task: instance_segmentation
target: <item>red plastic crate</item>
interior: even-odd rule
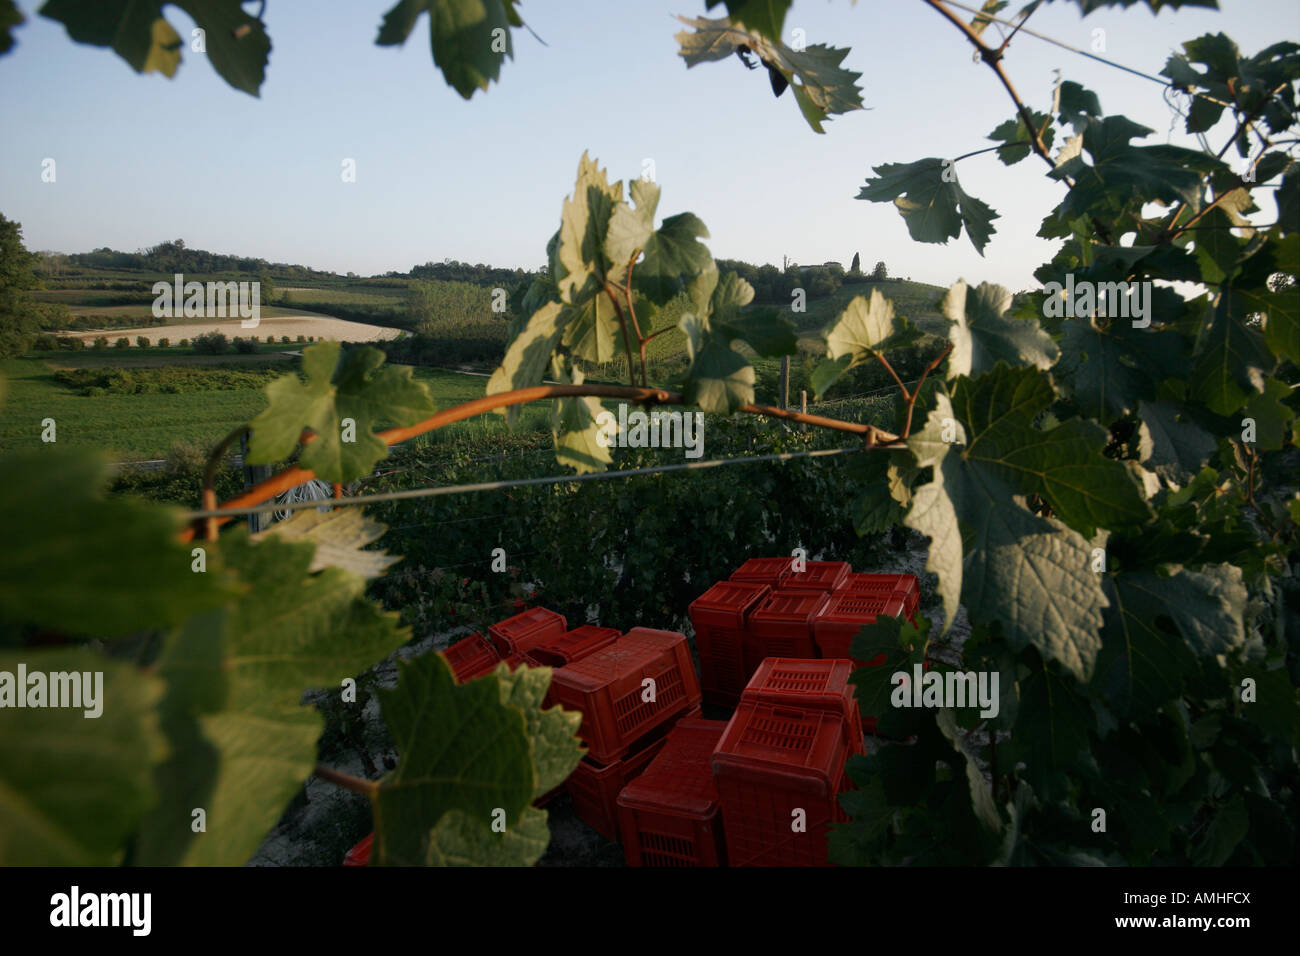
[[[536,646],[526,654],[527,658],[541,666],[562,667],[579,660],[615,642],[622,634],[617,629],[590,625],[585,625],[568,631],[558,638]]]
[[[919,580],[915,575],[905,574],[888,574],[854,573],[849,575],[840,586],[840,590],[896,597],[903,601],[905,615],[912,620],[919,607]]]
[[[848,680],[855,666],[848,659],[818,660],[768,658],[761,663],[743,693],[742,700],[753,703],[759,702],[805,710],[819,710],[837,714],[847,723],[850,745],[855,753],[864,753],[862,720],[853,685]]]
[[[820,561],[805,562],[805,571],[792,571],[780,580],[780,588],[786,590],[796,590],[800,589],[830,591],[838,589],[851,572],[851,566],[846,562]]]
[[[489,627],[489,636],[503,660],[518,655],[524,655],[537,646],[562,636],[567,629],[566,619],[558,613],[540,607],[530,609]]]
[[[901,617],[905,609],[900,598],[859,592],[841,591],[831,596],[813,626],[814,637],[821,657],[851,659],[850,648],[853,640],[863,627],[875,622],[880,615]],[[884,663],[885,657],[883,653],[868,662],[854,660],[854,667],[873,666]]]
[[[764,584],[776,587],[791,570],[794,558],[774,557],[772,558],[752,558],[745,561],[730,577],[730,581],[743,583]]]
[[[701,685],[704,699],[713,705],[734,706],[744,688],[746,674],[744,650],[748,618],[770,592],[769,585],[724,581],[714,585],[690,605],[689,612],[695,633],[696,648],[699,656]]]
[[[463,683],[491,672],[497,665],[501,659],[493,645],[479,633],[473,633],[454,644],[442,652],[459,683]]]
[[[745,677],[747,682],[764,658],[772,657],[799,658],[813,659],[819,656],[813,637],[813,623],[827,602],[826,592],[807,590],[802,591],[778,590],[771,593],[750,616],[745,649]]]
[[[850,786],[843,766],[853,750],[839,713],[741,701],[711,759],[715,782],[721,800],[728,857],[731,866],[829,866],[826,840],[830,823],[843,821],[845,815],[836,798]],[[795,810],[804,810],[804,831],[794,832]]]
[[[608,839],[615,842],[619,840],[618,794],[626,785],[640,775],[664,747],[667,737],[663,736],[649,742],[628,757],[603,765],[585,756],[564,784],[570,795],[577,816]]]
[[[552,703],[583,713],[579,734],[587,746],[591,759],[605,764],[625,756],[631,745],[653,729],[700,704],[701,694],[685,636],[679,633],[637,627],[629,631],[615,643],[553,673],[550,694]],[[648,678],[655,681],[655,701],[644,701],[642,681]]]
[[[668,736],[664,748],[637,779],[623,788],[617,799],[620,827],[627,865],[651,867],[714,867],[726,865],[719,796],[712,775],[711,756],[727,726],[726,721],[680,718]]]

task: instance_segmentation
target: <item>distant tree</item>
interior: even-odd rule
[[[26,350],[39,324],[32,308],[33,301],[27,291],[38,285],[33,269],[37,257],[26,250],[22,239],[21,224],[7,219],[0,213],[0,357],[19,355]]]
[[[93,348],[96,350],[102,350],[107,349],[109,344],[107,336],[97,336],[93,342]]]
[[[193,341],[193,349],[200,354],[224,354],[230,351],[230,343],[226,336],[218,331],[214,331],[196,336]]]
[[[150,346],[150,342],[148,338],[144,336],[137,336],[136,341],[136,346],[140,348],[147,348]]]
[[[887,271],[886,264],[882,261],[878,261],[872,271],[871,278],[877,281],[884,281],[887,277]]]
[[[849,272],[853,275],[856,275],[860,274],[860,253],[855,252],[852,259]]]
[[[279,293],[275,283],[268,271],[262,271],[259,275],[258,281],[260,285],[260,303],[265,304],[271,304],[278,301]]]
[[[130,347],[130,342],[128,337],[123,336],[116,339],[114,346],[115,349],[126,349]]]

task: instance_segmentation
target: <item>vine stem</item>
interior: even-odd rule
[[[373,796],[380,789],[378,782],[362,779],[318,764],[313,771],[314,775],[351,791],[369,796]]]
[[[904,389],[904,393],[907,398],[907,413],[902,437],[910,436],[910,432],[915,403],[925,381],[930,372],[937,368],[940,364],[953,349],[953,343],[949,342],[945,348],[924,370],[911,394]]]
[[[1039,155],[1052,169],[1056,168],[1029,111],[1021,99],[1002,66],[1001,62],[1006,44],[999,48],[991,47],[962,19],[955,14],[940,0],[922,0],[929,6],[956,26],[976,49],[982,59],[995,73],[1013,102],[1032,139],[1031,144],[1034,152]]]
[[[202,502],[204,510],[210,510],[216,508],[216,499],[214,485],[217,466],[231,445],[243,435],[249,432],[249,425],[245,424],[236,428],[220,441],[210,454],[205,464],[202,491]],[[205,521],[205,540],[212,541],[217,538],[217,524],[210,518]]]
[[[641,404],[686,405],[681,393],[655,388],[584,384],[580,385],[544,385],[493,394],[448,408],[414,425],[377,432],[377,436],[390,446],[486,412],[548,398],[565,397],[589,397],[622,398]],[[899,442],[901,437],[868,424],[858,423],[763,405],[746,404],[738,409],[742,413],[789,420],[864,437],[868,447],[888,447]],[[222,508],[240,508],[259,504],[317,477],[314,471],[292,465],[222,504]],[[200,526],[214,529],[233,518],[211,517],[200,519],[180,533],[180,541],[187,542],[193,540]],[[314,435],[305,431],[299,441],[305,445],[316,439]],[[203,510],[213,510],[219,507],[205,498]]]

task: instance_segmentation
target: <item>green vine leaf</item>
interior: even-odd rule
[[[574,468],[579,474],[604,470],[612,461],[610,450],[600,443],[601,430],[596,423],[603,409],[597,398],[586,396],[556,398],[553,404],[551,425],[557,463]],[[556,369],[557,379],[564,384],[582,385],[585,379],[579,368],[573,367],[571,373],[565,374],[561,368]]]
[[[49,447],[0,457],[0,469],[6,478],[6,494],[0,498],[0,520],[11,544],[0,550],[0,621],[50,628],[77,636],[118,637],[138,630],[176,625],[195,613],[218,606],[242,592],[242,586],[224,571],[216,549],[205,549],[206,571],[196,572],[193,546],[182,544],[176,536],[185,527],[181,511],[125,497],[102,498],[98,490],[108,481],[109,469],[102,455],[82,450]]]
[[[267,537],[255,542],[241,529],[220,541],[227,561],[246,582],[257,584],[248,597],[222,611],[197,617],[168,638],[160,666],[168,691],[160,709],[172,754],[158,770],[158,788],[164,799],[145,823],[137,850],[139,862],[149,865],[243,865],[257,848],[314,767],[324,721],[318,711],[301,705],[304,688],[328,688],[337,693],[342,680],[361,673],[405,643],[410,635],[396,617],[364,599],[365,579],[334,567],[311,574],[315,548],[312,542]],[[191,811],[198,806],[206,809],[207,832],[192,833]]]
[[[1090,570],[1091,550],[1088,540],[1059,520],[1039,518],[1026,509],[1021,493],[1048,492],[1054,508],[1066,511],[1077,524],[1102,524],[1130,515],[1131,504],[1110,502],[1082,484],[1082,476],[1094,474],[1119,487],[1117,475],[1133,486],[1133,478],[1117,461],[1100,464],[1078,456],[1089,436],[1067,430],[1057,442],[1031,426],[1032,418],[1051,401],[1053,390],[1038,371],[1000,366],[974,382],[959,379],[951,406],[941,398],[922,431],[907,440],[919,467],[933,466],[933,480],[915,490],[906,525],[932,539],[927,567],[940,575],[940,589],[950,625],[959,595],[974,620],[999,620],[1006,638],[1016,650],[1031,645],[1083,681],[1090,676],[1100,644],[1099,632],[1106,600],[1096,575]],[[1129,500],[1145,505],[1135,487]],[[956,442],[964,439],[965,447],[957,451]]]
[[[1069,792],[1071,776],[1088,764],[1091,750],[1089,732],[1095,720],[1090,704],[1075,690],[1072,682],[1056,673],[1041,660],[1027,677],[1020,681],[1020,706],[1016,724],[1008,749],[1007,758],[1013,761],[1023,761],[1026,765],[1021,775],[1042,799],[1052,801],[1064,799]]]
[[[0,806],[0,864],[7,866],[102,866],[122,863],[121,847],[146,814],[156,797],[151,772],[166,752],[155,708],[162,691],[162,682],[135,667],[83,649],[0,651],[0,670],[16,685],[20,666],[24,666],[28,681],[0,692]],[[84,692],[94,695],[93,707],[83,694],[79,703],[87,706],[18,708],[11,694],[29,695],[36,672],[47,676],[47,692],[53,693],[55,673],[75,674]],[[96,672],[103,679],[85,683]]]
[[[1013,299],[1010,291],[998,285],[983,283],[971,290],[962,279],[953,285],[940,303],[940,310],[950,323],[949,335],[954,347],[948,361],[948,380],[961,376],[982,375],[1000,361],[1016,366],[1026,365],[1045,370],[1053,366],[1061,351],[1035,319],[1018,319],[1007,317]]]
[[[12,28],[25,22],[25,19],[12,0],[0,0],[0,55],[9,52],[14,44]]]
[[[1086,415],[1107,423],[1134,412],[1142,401],[1155,399],[1160,381],[1184,374],[1187,366],[1187,350],[1180,335],[1170,329],[1134,328],[1129,320],[1115,318],[1100,326],[1091,318],[1071,318],[1062,323],[1060,374],[1065,388]]]
[[[573,194],[564,201],[553,273],[561,300],[568,305],[581,305],[600,292],[604,282],[606,263],[602,252],[614,209],[622,203],[622,182],[610,184],[605,171],[584,152],[580,161]]]
[[[955,167],[950,161],[932,157],[906,164],[890,163],[872,168],[877,178],[867,180],[856,198],[876,202],[892,201],[899,210],[913,239],[920,242],[945,244],[951,239],[959,237],[963,226],[973,246],[981,255],[995,230],[991,221],[1000,217],[990,206],[963,191],[956,176]]]
[[[1248,326],[1245,321],[1250,308],[1250,301],[1236,294],[1229,288],[1222,293],[1207,328],[1203,331],[1195,352],[1190,379],[1191,393],[1215,414],[1230,416],[1263,390],[1265,377],[1276,364],[1260,332]]]
[[[828,358],[818,365],[810,379],[815,393],[820,399],[836,381],[850,370],[875,359],[876,355],[890,349],[912,344],[921,334],[904,318],[895,314],[893,303],[882,295],[878,289],[873,289],[869,298],[855,295],[840,315],[827,324],[821,333],[826,345]]]
[[[714,327],[728,338],[741,340],[750,345],[760,357],[774,357],[798,354],[798,336],[793,322],[778,310],[769,308],[753,311],[731,321],[713,322]]]
[[[725,2],[729,18],[732,22],[748,28],[775,42],[781,41],[783,23],[792,4],[792,0],[707,0],[706,7],[709,11]]]
[[[528,805],[519,822],[500,832],[493,831],[490,824],[458,810],[449,810],[431,831],[424,863],[429,866],[501,866],[522,867],[534,865],[546,851],[550,838],[547,812]]]
[[[1186,407],[1174,402],[1143,402],[1138,405],[1138,414],[1144,430],[1139,450],[1141,461],[1165,481],[1184,486],[1206,465],[1217,447],[1215,438],[1189,418]]]
[[[369,518],[358,508],[344,508],[322,513],[313,509],[298,510],[288,520],[275,523],[265,531],[252,535],[252,540],[257,541],[272,537],[296,541],[308,540],[316,546],[308,572],[316,572],[332,566],[370,580],[383,574],[388,567],[401,560],[401,556],[389,556],[385,550],[363,550],[384,535],[388,526]]]
[[[742,406],[753,402],[755,377],[753,366],[738,352],[731,347],[726,335],[712,329],[707,319],[690,312],[683,314],[678,326],[686,336],[688,356],[691,360],[683,394],[686,402],[697,405],[705,412],[728,415]]]
[[[518,709],[502,703],[499,680],[491,675],[459,685],[440,654],[427,654],[408,661],[398,660],[398,688],[378,691],[382,713],[402,755],[397,768],[383,779],[373,798],[376,839],[374,861],[381,865],[421,865],[438,856],[433,844],[435,830],[446,813],[456,810],[489,827],[497,810],[503,811],[507,830],[521,823],[537,783],[531,763],[531,748],[524,716]]]
[[[653,223],[660,196],[660,187],[652,181],[639,178],[629,183],[629,195],[634,207],[626,202],[619,202],[614,206],[605,236],[603,250],[607,260],[614,266],[623,266],[632,261],[632,256],[639,250],[643,250],[654,231]]]
[[[704,223],[691,213],[682,213],[663,220],[658,230],[651,234],[645,243],[643,257],[633,273],[635,287],[652,302],[662,306],[686,289],[688,280],[698,274],[715,268],[711,252],[697,239],[710,237]]]
[[[1030,116],[1034,125],[1032,132],[1026,125],[1023,117],[1019,115],[1001,124],[990,133],[987,138],[996,142],[1007,144],[995,151],[999,159],[1005,166],[1013,165],[1028,157],[1032,149],[1034,134],[1040,131],[1044,146],[1050,149],[1054,136],[1054,130],[1049,123],[1049,115],[1030,110]]]
[[[324,481],[346,483],[369,474],[375,463],[387,454],[387,445],[372,429],[390,424],[408,426],[429,417],[435,410],[426,385],[413,379],[410,366],[382,366],[385,354],[372,346],[354,349],[339,358],[341,343],[329,341],[306,347],[301,363],[306,382],[293,375],[285,375],[265,387],[270,406],[253,420],[248,459],[251,463],[275,463],[291,454],[303,428],[309,428],[317,437],[303,448],[298,464],[315,472]],[[351,428],[345,433],[345,419],[352,420]]]
[[[94,5],[75,0],[48,0],[39,11],[42,16],[63,23],[71,39],[80,43],[110,47],[137,72],[159,71],[173,77],[180,62],[181,39],[161,15],[165,0],[104,0]],[[245,12],[237,0],[170,0],[186,12],[205,33],[207,57],[222,78],[234,88],[258,97],[272,45],[261,20]]]
[[[831,114],[843,114],[863,107],[860,91],[856,82],[862,75],[842,68],[841,62],[849,51],[820,44],[809,45],[799,52],[765,34],[753,24],[734,23],[728,18],[690,18],[678,16],[679,20],[696,31],[675,34],[680,46],[679,52],[689,68],[704,62],[724,60],[742,47],[747,48],[789,85],[806,120],[815,132],[824,133],[823,124]],[[758,23],[770,24],[777,16],[772,5]],[[746,14],[751,16],[760,3],[745,3]]]
[[[542,706],[551,681],[552,668],[521,667],[513,671],[504,662],[494,670],[501,689],[501,703],[523,711],[532,754],[532,761],[536,778],[532,796],[536,798],[562,784],[579,764],[583,754],[577,734],[582,718],[581,712],[566,710],[558,706],[543,710]]]
[[[531,315],[524,327],[509,344],[501,364],[489,378],[485,394],[489,395],[541,385],[550,364],[553,353],[574,313],[558,302],[547,302]],[[506,416],[512,425],[518,420],[519,406],[511,406],[503,409],[495,409],[497,413]]]
[[[433,59],[448,83],[465,99],[471,98],[475,90],[488,90],[490,82],[498,80],[505,56],[513,59],[513,47],[509,27],[524,25],[515,8],[516,0],[401,0],[385,14],[375,43],[380,46],[401,45],[406,41],[421,13],[429,12]]]
[[[956,725],[954,713],[951,709],[942,708],[936,716],[936,724],[942,734],[951,744],[955,752],[963,758],[973,811],[977,820],[990,831],[1001,833],[1003,824],[989,786],[985,780],[977,760],[963,745],[961,732]]]

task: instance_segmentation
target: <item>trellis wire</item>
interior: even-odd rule
[[[506,480],[473,484],[425,487],[400,491],[334,498],[328,502],[334,506],[356,505],[510,488],[572,483],[719,467],[727,465],[826,457],[859,452],[858,448],[837,448],[801,452],[785,453],[663,465],[628,470],[596,472],[578,475]],[[229,517],[321,506],[318,500],[288,503],[274,502],[247,507],[189,511],[186,516],[190,520],[212,517]]]

